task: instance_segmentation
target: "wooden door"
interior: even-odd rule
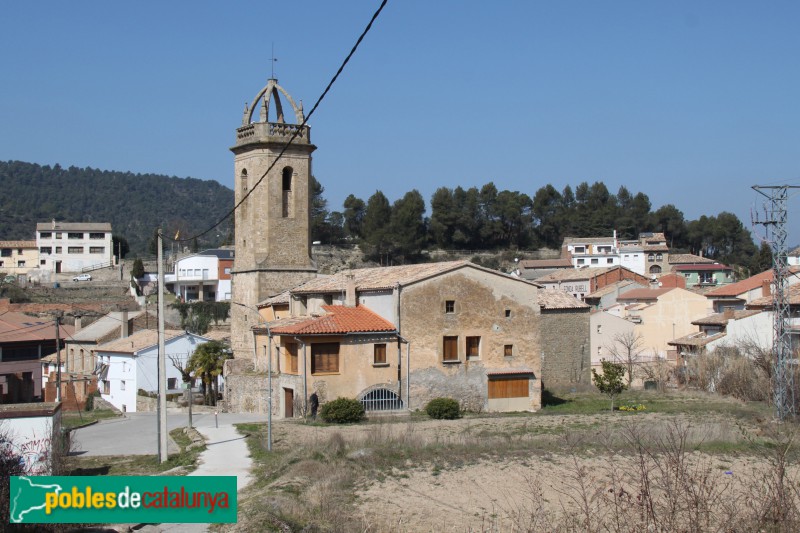
[[[289,419],[294,417],[293,408],[293,389],[284,388],[284,401],[285,407],[284,414],[285,418]]]

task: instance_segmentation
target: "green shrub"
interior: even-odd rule
[[[356,399],[340,397],[323,405],[320,410],[320,416],[323,421],[330,423],[355,423],[360,421],[366,416],[362,403]]]
[[[87,396],[85,406],[85,411],[92,411],[94,408],[94,399],[101,396],[100,390],[95,390]]]
[[[451,398],[435,398],[428,403],[425,408],[426,413],[432,418],[437,419],[445,419],[450,420],[460,418],[460,407],[458,402]]]

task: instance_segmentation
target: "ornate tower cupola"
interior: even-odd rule
[[[235,357],[254,357],[250,329],[259,319],[255,310],[257,303],[296,285],[316,275],[316,267],[311,258],[310,219],[310,200],[311,154],[316,148],[310,141],[310,127],[304,124],[303,110],[279,84],[276,79],[269,79],[266,86],[258,92],[251,106],[245,105],[241,126],[236,130],[236,144],[230,149],[234,153],[235,191],[235,205],[239,205],[235,213],[235,256],[232,279],[231,335]],[[296,123],[287,123],[284,103],[281,98],[285,98]],[[287,149],[287,144],[296,132],[294,139]]]

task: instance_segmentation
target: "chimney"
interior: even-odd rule
[[[120,334],[120,338],[127,338],[129,335],[128,312],[127,310],[121,312],[121,317]]]
[[[56,228],[56,221],[54,217],[52,220],[52,229],[55,230]]]
[[[350,272],[345,275],[346,282],[345,303],[345,307],[355,307],[357,304],[356,295],[356,291],[355,276]]]
[[[82,328],[82,316],[77,314],[74,318],[74,331],[77,332],[81,330]]]
[[[770,296],[771,294],[771,281],[767,279],[763,280],[762,281],[762,296]]]

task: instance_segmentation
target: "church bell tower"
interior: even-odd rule
[[[310,221],[311,155],[316,148],[310,141],[310,126],[302,126],[304,119],[303,110],[279,84],[276,79],[269,79],[266,86],[257,94],[251,107],[246,104],[241,125],[236,131],[236,143],[231,149],[234,155],[235,189],[235,255],[232,273],[231,338],[234,357],[255,359],[257,366],[265,359],[263,354],[255,354],[250,328],[260,323],[256,307],[258,303],[316,276],[317,269],[311,257]],[[285,98],[296,123],[287,123],[281,97]],[[296,132],[293,142],[285,147]]]

